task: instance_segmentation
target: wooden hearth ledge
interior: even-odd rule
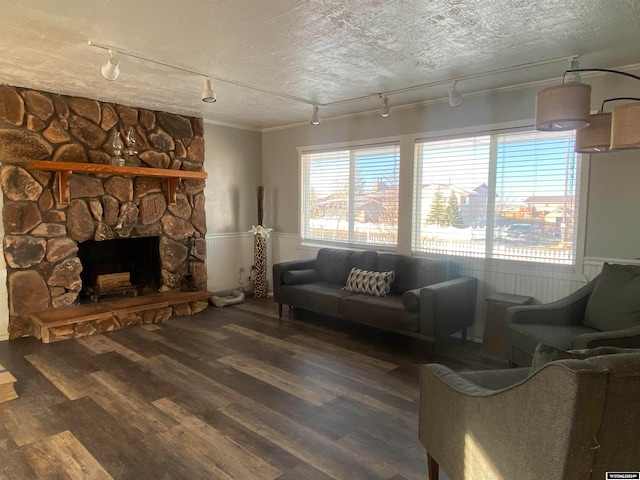
[[[204,290],[193,292],[184,292],[176,291],[159,293],[130,298],[122,298],[100,301],[96,303],[84,304],[32,313],[31,316],[34,328],[34,335],[44,343],[89,335],[106,331],[114,330],[141,323],[154,323],[168,319],[173,315],[180,315],[187,311],[184,307],[188,306],[188,311],[193,312],[192,307],[197,304],[200,311],[205,308],[207,300],[215,294],[211,292]]]
[[[207,179],[207,172],[156,168],[140,167],[118,166],[101,164],[87,163],[62,162],[43,160],[33,160],[23,165],[39,170],[59,172],[58,178],[59,188],[59,203],[64,204],[69,203],[70,197],[69,186],[72,173],[93,174],[107,174],[131,176],[154,177],[165,178],[167,181],[167,202],[173,206],[176,202],[176,190],[181,179]]]

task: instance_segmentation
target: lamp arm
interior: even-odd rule
[[[633,74],[621,71],[609,69],[595,68],[580,68],[576,69],[570,69],[566,71],[563,76],[563,82],[564,84],[567,73],[584,72],[604,72],[617,74],[627,76],[635,79],[640,81],[640,77]]]
[[[604,107],[607,102],[616,101],[626,100],[633,101],[640,101],[640,98],[634,97],[614,97],[616,98],[611,98],[603,100],[601,107],[598,113],[603,113],[604,111]]]

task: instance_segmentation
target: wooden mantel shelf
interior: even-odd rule
[[[69,186],[72,173],[89,174],[112,174],[119,175],[163,178],[167,179],[167,189],[168,203],[172,205],[176,203],[176,190],[181,179],[206,179],[208,175],[204,172],[181,170],[139,167],[120,166],[88,163],[60,162],[41,160],[35,160],[27,163],[25,166],[44,171],[48,171],[59,172],[58,180],[59,184],[59,201],[64,204],[69,203],[70,197]]]

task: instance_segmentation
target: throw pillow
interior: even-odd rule
[[[383,272],[367,271],[353,267],[350,272],[345,285],[344,290],[357,293],[361,293],[384,297],[388,296],[395,275],[395,271]]]
[[[568,350],[573,355],[580,355],[585,358],[602,355],[620,354],[631,353],[640,353],[640,349],[636,348],[629,348],[610,346],[603,346],[587,349],[580,349]]]
[[[585,315],[584,325],[600,331],[610,331],[626,329],[636,325],[640,325],[640,266],[611,264],[605,263],[587,303]]]
[[[530,372],[534,372],[546,364],[556,360],[582,358],[579,354],[573,354],[570,352],[562,350],[552,346],[541,343],[535,349]]]
[[[407,310],[412,311],[418,311],[420,306],[420,288],[417,289],[409,290],[403,293],[402,300],[404,305]]]
[[[629,353],[639,353],[640,349],[616,347],[614,346],[604,346],[587,349],[577,349],[566,351],[542,343],[537,345],[534,355],[530,372],[534,372],[546,364],[553,361],[567,359],[577,359],[581,360],[596,356]]]

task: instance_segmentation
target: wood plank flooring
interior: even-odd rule
[[[251,299],[242,304],[221,308],[211,307],[195,315],[52,344],[42,344],[33,337],[0,343],[0,362],[17,378],[16,389],[20,398],[0,404],[0,479],[112,479],[369,480],[376,479],[405,480],[426,478],[426,457],[417,437],[418,367],[427,361],[426,345],[422,341],[308,314],[297,310],[278,318],[274,301]],[[482,358],[479,345],[453,339],[436,347],[435,360],[458,370],[499,367],[503,365]]]

